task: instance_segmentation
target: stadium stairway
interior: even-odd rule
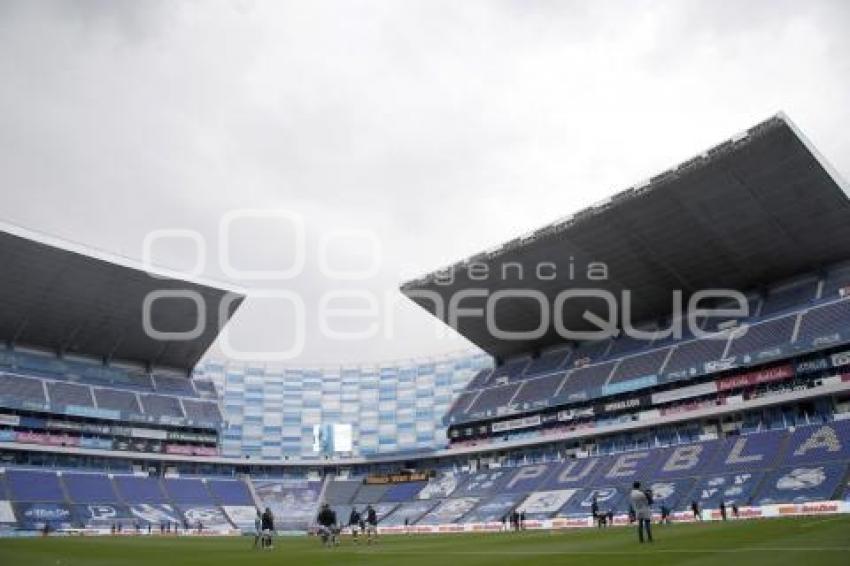
[[[246,477],[243,481],[247,487],[254,505],[256,509],[263,509],[262,502],[257,493],[252,482]]]

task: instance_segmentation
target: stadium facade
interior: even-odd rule
[[[6,309],[0,331],[0,529],[12,532],[43,527],[105,533],[115,524],[191,525],[222,533],[252,528],[255,506],[271,506],[287,531],[309,528],[320,500],[330,502],[344,518],[352,506],[376,505],[383,530],[445,531],[498,529],[507,513],[521,510],[533,527],[591,526],[590,503],[626,523],[629,485],[636,479],[653,488],[656,509],[684,521],[693,502],[714,518],[721,501],[752,517],[850,511],[850,203],[845,186],[789,120],[780,114],[685,163],[590,209],[401,287],[412,300],[459,331],[493,358],[449,359],[437,363],[324,371],[207,364],[193,367],[242,300],[237,291],[161,276],[10,234],[0,240],[0,257],[10,269],[0,272],[0,292]],[[342,454],[311,449],[325,425],[345,425],[356,414],[353,446]],[[676,297],[687,305],[708,288],[738,293],[712,299],[684,325]],[[169,308],[144,314],[144,295],[164,288]],[[156,342],[140,331],[146,316],[164,336]],[[601,320],[608,334],[579,340],[573,332],[597,331]],[[605,277],[598,279],[589,266],[605,265]],[[167,338],[192,331],[191,341]]]
[[[216,361],[206,362],[196,369],[196,377],[206,378],[220,385],[225,423],[221,433],[222,455],[270,460],[295,459],[311,460],[318,457],[315,442],[316,426],[346,424],[352,427],[352,449],[343,453],[348,456],[364,456],[400,454],[435,450],[447,446],[447,428],[442,419],[457,396],[480,369],[493,366],[490,358],[480,354],[468,354],[436,360],[403,362],[371,366],[295,369],[246,364],[228,364]]]

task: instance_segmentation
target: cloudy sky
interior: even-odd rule
[[[602,199],[687,158],[783,109],[846,178],[850,172],[850,3],[845,1],[571,2],[566,1],[418,2],[294,2],[238,0],[216,2],[0,1],[0,220],[141,261],[146,237],[155,230],[182,229],[184,233],[154,240],[150,254],[155,263],[237,285],[253,294],[233,321],[227,348],[217,345],[211,356],[227,351],[299,352],[290,365],[359,362],[429,356],[471,348],[455,334],[440,335],[427,314],[404,301],[396,290],[401,282],[487,248]],[[338,332],[361,332],[365,337],[349,341],[330,337],[320,322],[323,304],[373,309],[374,318],[327,324]],[[304,262],[291,278],[244,276],[245,271],[285,270]],[[330,270],[363,276],[353,281],[326,273]],[[303,326],[291,297],[303,301]],[[200,235],[204,255],[188,235]]]

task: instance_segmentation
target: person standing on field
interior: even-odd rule
[[[644,532],[646,535],[646,540],[651,543],[653,540],[651,530],[651,521],[652,517],[651,506],[652,502],[649,494],[641,489],[641,485],[639,481],[635,481],[630,494],[630,499],[631,505],[634,511],[638,532],[638,538],[640,543],[645,543]]]

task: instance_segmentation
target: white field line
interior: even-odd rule
[[[374,552],[358,551],[354,554],[379,554],[422,556],[450,555],[491,556],[505,555],[520,556],[577,555],[634,555],[637,550],[625,551],[562,550],[540,551],[531,550],[525,551],[508,550],[490,551],[459,551],[432,549],[426,552],[412,551],[400,551],[375,548]],[[647,548],[649,553],[682,554],[728,554],[774,552],[850,552],[850,546],[823,547],[762,547],[727,549],[718,548],[704,549],[655,549],[648,544],[640,548]]]

